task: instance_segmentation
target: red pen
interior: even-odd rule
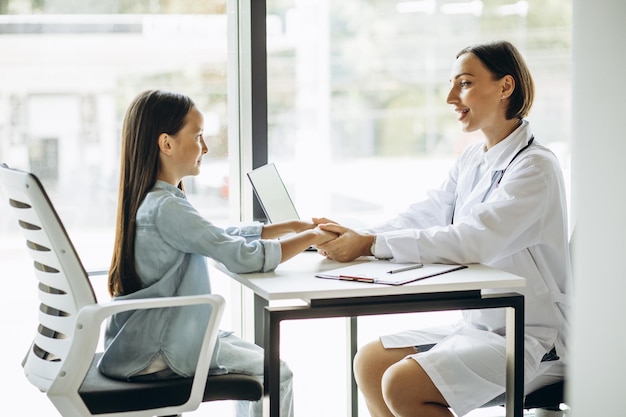
[[[342,280],[358,281],[363,282],[374,283],[376,278],[359,276],[346,275],[339,275],[339,279]]]

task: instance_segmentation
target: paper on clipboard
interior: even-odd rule
[[[400,264],[383,261],[370,261],[335,269],[316,274],[315,277],[321,278],[371,283],[391,285],[401,285],[439,275],[466,268],[468,266],[460,265],[426,264],[420,267],[415,264]],[[404,268],[408,268],[405,271],[395,272]]]

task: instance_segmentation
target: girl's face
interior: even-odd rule
[[[209,151],[203,137],[203,116],[194,106],[186,116],[184,125],[180,131],[172,136],[172,151],[170,160],[172,169],[180,179],[186,176],[199,174],[203,156]]]
[[[473,53],[466,53],[458,57],[452,68],[450,81],[451,85],[447,99],[447,103],[452,104],[464,131],[469,133],[480,129],[487,137],[491,131],[498,131],[500,127],[506,120],[506,106],[508,102],[506,99],[512,91],[510,87],[511,77],[506,77],[500,80],[494,80],[493,75]]]

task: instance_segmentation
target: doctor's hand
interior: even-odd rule
[[[334,224],[338,224],[338,222],[334,221],[324,217],[316,218],[318,217],[314,217],[313,216],[312,221],[315,225],[327,224],[331,223]]]
[[[322,230],[319,226],[314,227],[279,240],[281,247],[281,263],[301,253],[307,248],[311,246],[316,246],[324,244],[337,238],[338,234],[326,230]]]
[[[372,255],[370,249],[374,239],[374,235],[360,233],[335,223],[319,224],[320,229],[335,233],[339,236],[335,239],[323,244],[317,246],[319,252],[330,259],[342,262],[349,262],[361,256],[367,256]]]

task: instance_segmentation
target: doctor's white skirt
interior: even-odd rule
[[[418,330],[412,330],[380,337],[381,342],[385,348],[401,348],[436,343],[434,347],[427,351],[407,356],[418,362],[427,373],[457,416],[462,416],[479,407],[503,393],[506,385],[506,348],[505,337],[493,332],[477,329],[462,322],[462,325],[443,326]],[[538,388],[563,379],[564,367],[560,360],[541,363],[541,359],[533,358],[527,353],[525,357],[524,366],[525,394]],[[526,352],[538,343],[533,339],[526,336],[525,341]]]

